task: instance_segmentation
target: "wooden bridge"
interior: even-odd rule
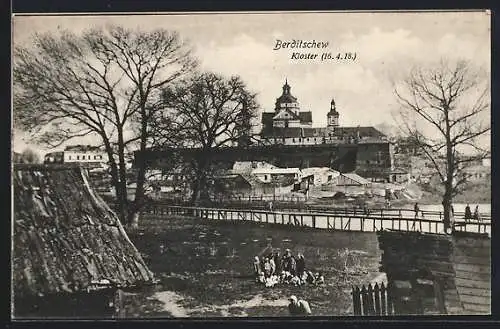
[[[147,206],[142,212],[157,215],[172,215],[196,217],[208,220],[236,222],[241,221],[247,221],[261,223],[287,225],[331,230],[344,231],[374,232],[385,229],[405,231],[417,231],[431,233],[444,233],[443,223],[437,212],[428,212],[423,216],[409,216],[400,209],[388,209],[381,211],[373,211],[367,214],[362,211],[337,211],[321,212],[305,211],[299,212],[259,210],[251,209],[209,208],[171,205],[155,203]],[[455,222],[455,229],[461,231],[484,233],[491,235],[491,219],[483,217],[482,221],[466,221],[460,216]]]

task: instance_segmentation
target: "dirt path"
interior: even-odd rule
[[[235,316],[240,316],[244,317],[249,315],[245,310],[250,308],[266,306],[267,307],[285,307],[289,304],[287,299],[270,300],[265,298],[260,294],[253,297],[249,300],[238,300],[231,304],[223,305],[218,305],[202,306],[188,309],[180,305],[185,298],[183,296],[172,291],[162,291],[154,294],[153,297],[164,303],[163,310],[170,313],[174,317],[188,317],[193,315],[191,314],[202,314],[218,312],[222,317]],[[229,311],[232,309],[242,309],[244,310],[237,313]]]
[[[172,314],[173,317],[187,317],[189,316],[186,309],[179,305],[179,304],[184,298],[180,295],[175,292],[171,291],[162,291],[160,292],[156,292],[153,297],[164,303],[163,309],[168,312]]]

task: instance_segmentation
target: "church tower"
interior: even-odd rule
[[[327,114],[327,124],[328,130],[333,130],[337,127],[339,126],[339,114],[336,110],[336,107],[334,99],[332,97],[330,110]]]
[[[290,111],[296,115],[298,115],[299,111],[299,104],[296,97],[293,96],[290,91],[291,89],[290,85],[288,83],[285,79],[285,83],[282,88],[282,95],[276,99],[275,108],[275,112],[278,113],[281,111],[285,110],[289,110]]]

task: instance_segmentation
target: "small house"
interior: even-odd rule
[[[312,184],[317,186],[327,184],[334,181],[340,174],[339,172],[327,167],[312,167],[308,168],[301,169],[302,178],[308,177],[312,177],[311,182]]]
[[[301,172],[299,168],[282,168],[272,167],[270,168],[257,168],[251,171],[251,175],[255,177],[263,183],[276,183],[282,186],[287,186],[292,185],[300,180],[301,176]]]

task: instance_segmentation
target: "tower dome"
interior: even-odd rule
[[[284,86],[282,88],[282,95],[276,99],[275,107],[275,111],[277,112],[285,108],[291,109],[292,111],[297,112],[299,109],[299,105],[297,101],[297,98],[292,95],[290,91],[291,87],[288,83],[286,78]]]

